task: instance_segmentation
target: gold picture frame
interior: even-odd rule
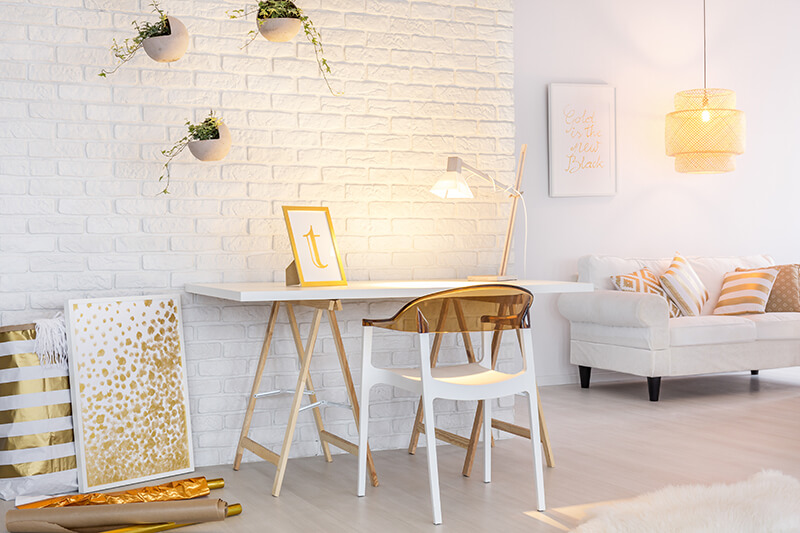
[[[286,285],[323,286],[348,285],[336,241],[330,214],[327,207],[302,206],[282,206],[294,260],[286,270]]]

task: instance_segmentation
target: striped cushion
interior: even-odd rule
[[[10,499],[20,495],[65,493],[78,490],[75,449],[73,438],[68,369],[56,366],[40,366],[39,358],[34,351],[36,332],[33,324],[0,328],[0,412],[0,498]]]
[[[779,271],[776,279],[769,296],[766,307],[765,312],[769,313],[776,312],[800,312],[800,265],[796,264],[787,264],[775,266]],[[736,271],[751,271],[760,269],[751,269],[737,268]]]
[[[679,308],[683,316],[699,316],[704,303],[708,300],[708,291],[686,259],[681,255],[676,253],[670,266],[660,278],[661,285],[668,296]]]
[[[669,307],[670,318],[675,318],[681,316],[680,310],[673,301],[669,299],[659,283],[659,279],[652,271],[647,268],[624,275],[610,276],[612,282],[617,289],[626,292],[635,292],[655,294],[667,300]]]
[[[743,272],[730,272],[725,274],[719,299],[714,310],[715,315],[735,315],[751,313],[764,313],[770,293],[777,277],[779,268],[765,268]]]

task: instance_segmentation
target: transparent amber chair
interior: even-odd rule
[[[366,459],[370,389],[379,382],[402,388],[422,396],[431,500],[435,525],[442,522],[438,477],[433,402],[435,398],[458,400],[487,400],[526,392],[528,398],[531,435],[539,435],[536,385],[529,315],[533,295],[528,291],[517,286],[495,284],[474,286],[444,291],[419,298],[405,305],[390,319],[363,319],[363,339],[358,481],[357,495],[364,496],[366,487]],[[372,362],[373,328],[380,328],[419,335],[419,365],[412,368],[378,368]],[[474,363],[432,367],[430,359],[430,333],[482,332],[481,360]],[[501,330],[517,330],[523,357],[523,369],[514,375],[491,369],[491,334]],[[484,482],[491,481],[491,422],[490,401],[484,403],[483,428],[484,454]],[[538,510],[545,510],[542,456],[539,439],[533,438],[532,442]]]

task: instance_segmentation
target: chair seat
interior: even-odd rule
[[[521,375],[525,372],[511,374],[500,372],[486,368],[477,363],[464,364],[435,367],[431,369],[432,377],[436,380],[457,385],[488,385],[503,382]],[[394,368],[384,369],[399,375],[404,378],[416,381],[420,381],[420,367],[415,368]]]

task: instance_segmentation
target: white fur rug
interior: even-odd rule
[[[672,486],[612,505],[593,508],[589,514],[594,517],[575,529],[573,533],[746,533],[800,533],[800,481],[777,471],[763,471],[742,482],[731,484]]]

